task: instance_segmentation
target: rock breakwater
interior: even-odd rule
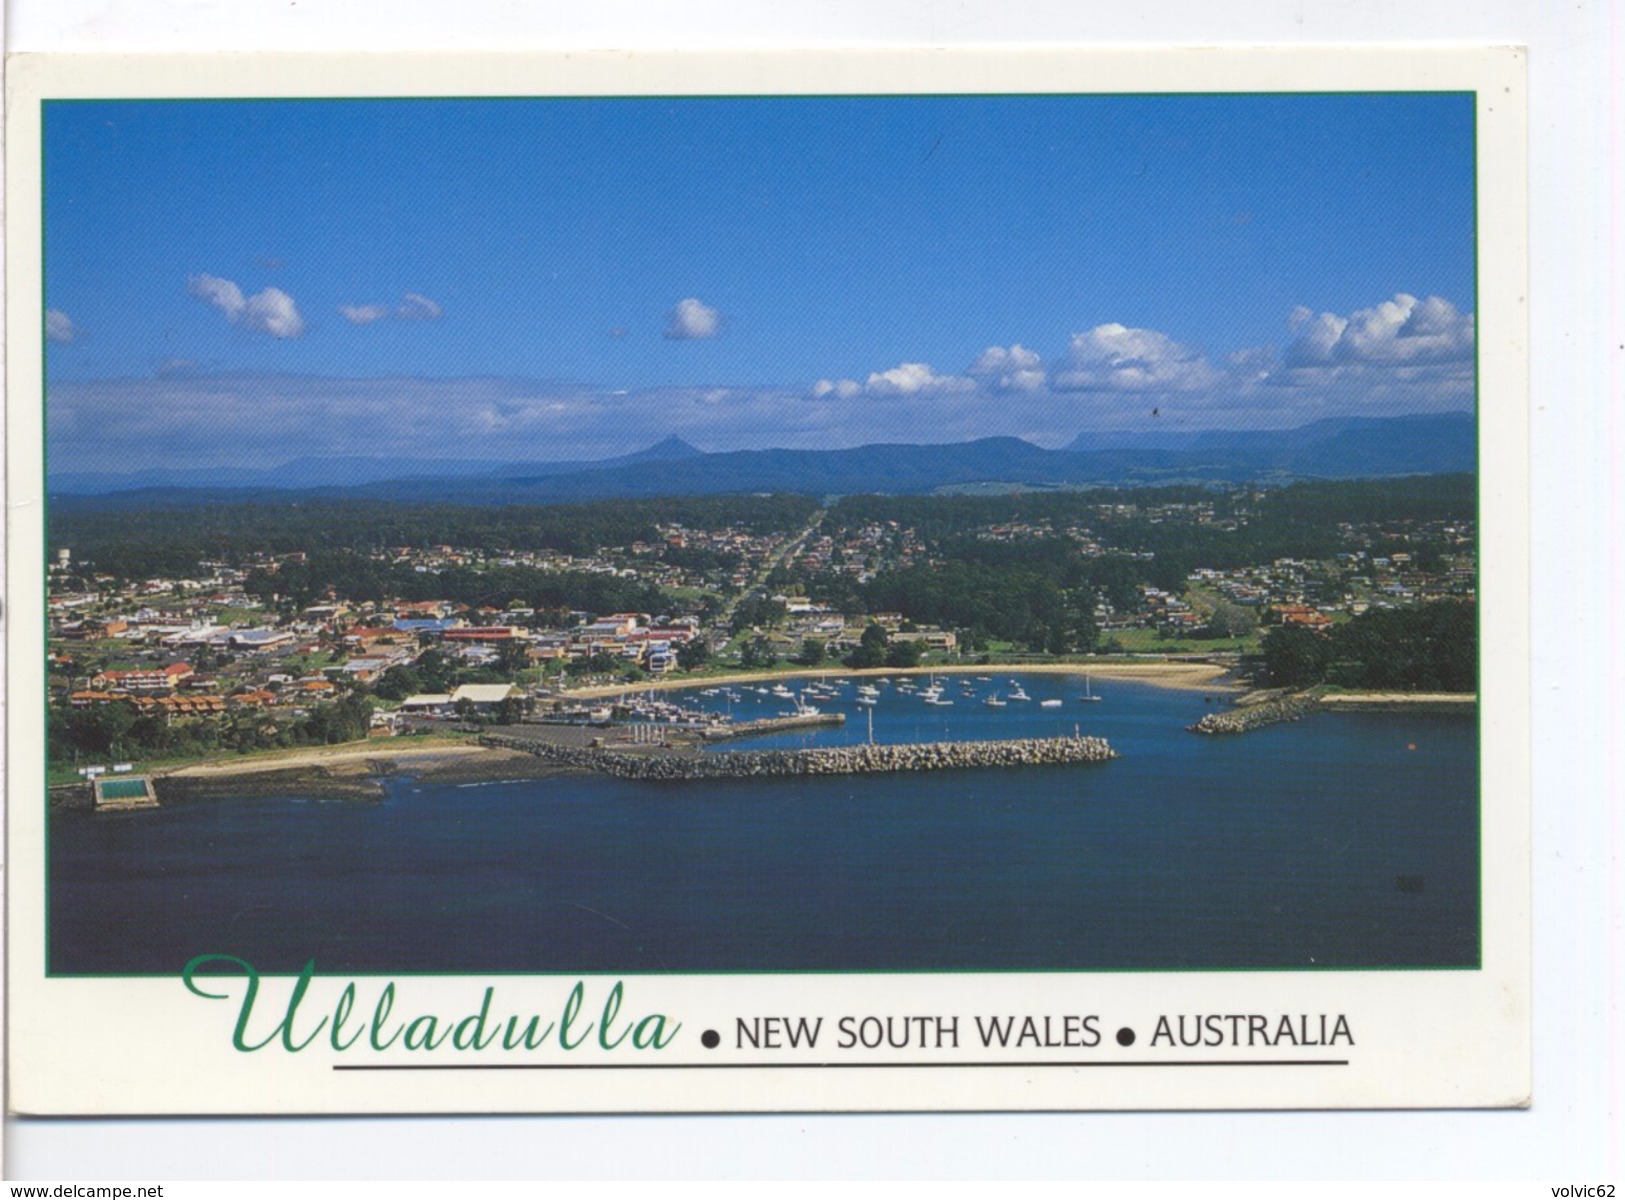
[[[1205,714],[1196,724],[1186,727],[1193,732],[1209,735],[1238,734],[1271,724],[1299,719],[1320,707],[1319,697],[1311,693],[1297,693],[1222,712]]]
[[[568,747],[500,735],[486,735],[481,743],[529,752],[557,766],[590,770],[623,778],[656,781],[869,774],[931,770],[1073,764],[1105,761],[1117,756],[1104,738],[1074,737],[853,746],[797,750],[739,751],[708,754],[630,753],[594,748]]]

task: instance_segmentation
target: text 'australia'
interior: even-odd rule
[[[1150,1044],[1186,1047],[1250,1047],[1355,1045],[1347,1017],[1342,1014],[1300,1014],[1273,1015],[1253,1014],[1203,1014],[1159,1016]]]

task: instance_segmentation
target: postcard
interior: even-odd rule
[[[1530,1102],[1524,61],[1515,49],[1082,51],[13,59],[7,135],[7,772],[10,1106],[21,1114],[475,1113],[1500,1107]]]

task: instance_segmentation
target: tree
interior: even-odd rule
[[[916,640],[906,640],[892,643],[886,650],[885,665],[894,668],[906,669],[918,666],[923,656],[923,643]]]
[[[679,646],[677,653],[678,664],[684,671],[692,671],[704,666],[711,659],[711,650],[707,639],[703,637],[694,637]]]
[[[748,628],[773,628],[782,623],[788,613],[783,602],[774,600],[759,594],[743,599],[736,608],[730,623],[731,631],[736,634]]]
[[[1262,646],[1266,672],[1272,685],[1280,687],[1305,687],[1320,682],[1324,677],[1331,655],[1328,641],[1310,630],[1295,626],[1283,626],[1271,630],[1264,639]]]
[[[67,742],[76,751],[93,757],[120,754],[123,740],[137,720],[137,715],[133,706],[123,702],[114,702],[71,711],[66,720]]]
[[[885,630],[877,624],[871,624],[865,630],[861,637],[859,646],[846,657],[845,664],[855,669],[870,669],[882,666],[886,663],[888,637]]]
[[[741,666],[747,669],[768,669],[777,665],[778,660],[766,638],[757,636],[749,641],[741,653]]]
[[[528,697],[516,696],[508,696],[498,703],[495,718],[497,724],[508,725],[518,723],[531,711],[532,702]]]
[[[1224,600],[1219,600],[1207,622],[1210,629],[1216,637],[1227,638],[1247,637],[1257,630],[1258,618],[1255,610]]]
[[[389,668],[373,685],[373,692],[381,698],[398,702],[426,690],[422,676],[413,666],[402,665]]]
[[[817,666],[825,660],[826,654],[826,646],[824,642],[815,638],[809,637],[803,639],[796,661],[802,665],[811,666]]]
[[[498,653],[498,667],[510,677],[529,666],[528,647],[525,642],[516,639],[500,643]]]

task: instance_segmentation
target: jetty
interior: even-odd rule
[[[795,714],[712,726],[700,730],[700,736],[708,742],[759,736],[811,728],[840,726],[845,724],[846,716],[843,712]]]
[[[527,752],[559,767],[587,770],[627,779],[664,781],[875,774],[932,770],[1060,765],[1102,762],[1117,756],[1104,738],[1082,736],[1004,740],[862,745],[813,749],[703,753],[634,753],[595,747],[567,746],[502,734],[488,734],[480,738],[481,744]]]

